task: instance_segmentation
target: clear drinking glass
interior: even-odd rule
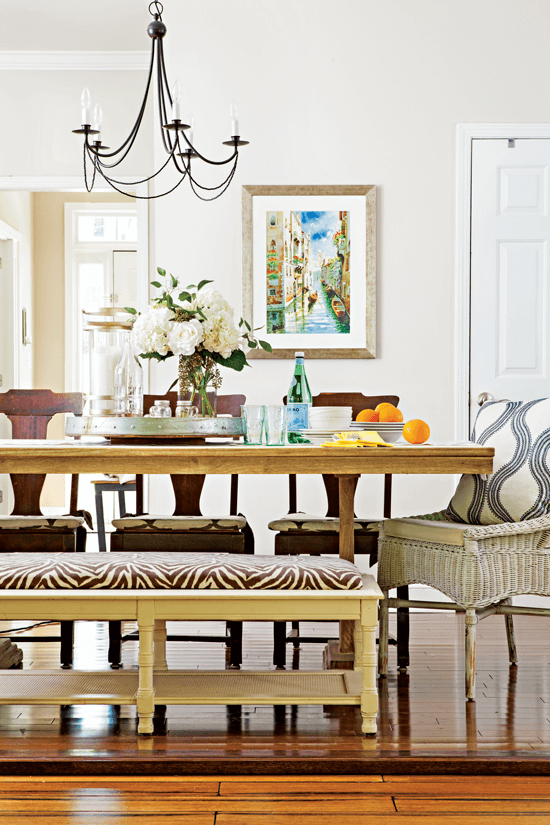
[[[157,417],[162,418],[167,417],[171,417],[172,415],[170,404],[169,400],[159,399],[155,399],[154,405],[150,408],[149,412],[151,417]]]
[[[244,437],[245,444],[258,445],[262,443],[265,410],[264,406],[258,405],[248,405],[246,406],[241,406],[241,416],[245,419],[246,429]]]
[[[265,407],[265,420],[266,442],[269,445],[285,445],[286,423],[286,416],[287,410],[285,405],[269,405]]]

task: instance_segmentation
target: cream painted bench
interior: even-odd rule
[[[0,671],[0,704],[137,704],[139,734],[152,734],[154,704],[328,704],[360,706],[364,734],[375,734],[377,709],[376,652],[377,603],[382,594],[372,576],[362,577],[355,566],[342,560],[310,557],[240,556],[216,553],[123,553],[105,554],[0,554],[0,620],[70,619],[75,620],[136,620],[139,628],[139,671]],[[192,671],[168,670],[165,656],[166,620],[202,621],[219,619],[240,621],[313,620],[355,620],[355,671]]]

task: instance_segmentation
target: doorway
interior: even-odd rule
[[[486,392],[497,398],[523,399],[550,396],[550,378],[547,371],[547,323],[550,294],[548,287],[548,245],[550,229],[549,177],[550,159],[550,124],[459,124],[457,132],[457,202],[455,366],[456,379],[455,436],[457,440],[468,440],[477,410],[479,393]]]

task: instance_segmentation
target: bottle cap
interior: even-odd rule
[[[304,352],[295,352],[295,357],[300,357],[304,358]]]

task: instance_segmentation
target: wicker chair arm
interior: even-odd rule
[[[550,541],[550,515],[545,515],[537,518],[520,522],[511,522],[487,526],[472,526],[464,531],[464,537],[465,545],[475,541],[481,551],[484,544],[493,545],[494,540],[499,540],[503,546],[508,544],[507,539],[511,539],[513,545],[514,537],[524,536],[526,541],[532,545],[533,549],[543,547]]]

